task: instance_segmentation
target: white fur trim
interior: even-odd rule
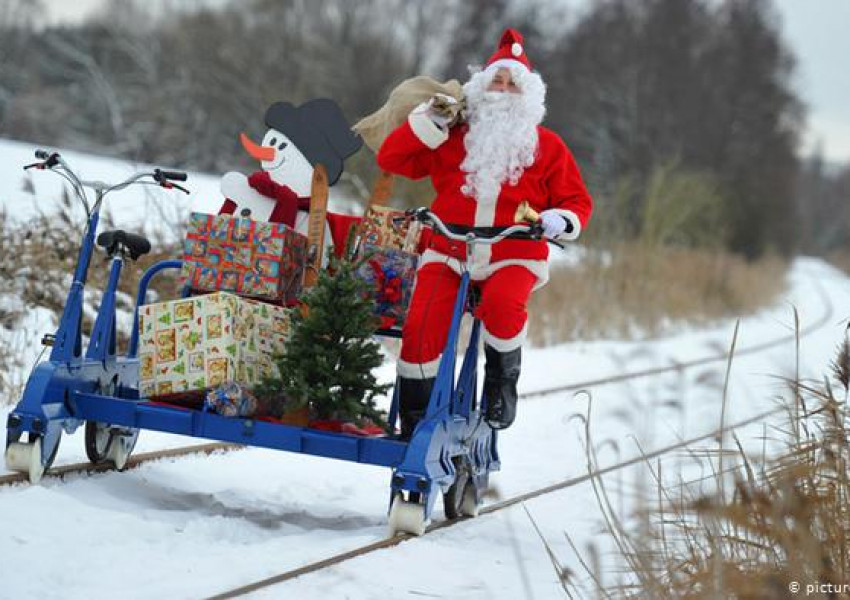
[[[565,241],[572,241],[578,238],[582,230],[581,223],[579,217],[572,211],[564,209],[551,209],[564,218],[571,224],[573,228],[571,232],[567,233],[566,231],[555,238],[556,240]]]
[[[548,260],[510,259],[491,263],[484,269],[478,272],[470,273],[473,280],[481,280],[486,279],[498,270],[505,267],[512,266],[522,266],[528,270],[538,278],[532,290],[538,289],[547,283],[549,278]]]
[[[470,272],[471,276],[482,271],[487,269],[491,261],[492,255],[492,246],[483,244],[476,244],[472,249],[471,255],[467,267]]]
[[[460,275],[466,270],[466,263],[458,260],[458,259],[445,255],[431,248],[427,248],[420,257],[418,269],[417,270],[421,269],[425,264],[436,263],[441,263],[447,265],[451,270]]]
[[[547,283],[549,278],[548,260],[508,259],[484,265],[475,270],[469,269],[471,279],[477,281],[484,280],[501,268],[509,266],[521,266],[527,269],[538,278],[534,286],[534,290],[538,289]],[[445,255],[429,247],[422,255],[419,264],[419,268],[431,263],[440,263],[446,265],[459,275],[468,269],[467,263]]]
[[[447,140],[449,136],[448,132],[439,128],[427,115],[427,109],[422,109],[423,105],[420,105],[409,114],[408,121],[414,133],[421,142],[431,149],[434,150]]]
[[[522,45],[518,42],[514,42],[511,47],[511,54],[515,57],[519,57],[522,55],[523,49]]]
[[[517,60],[508,58],[500,58],[487,65],[486,71],[494,70],[494,71],[501,67],[512,68],[518,67],[527,72],[530,72],[527,66],[523,63]]]
[[[486,328],[482,326],[482,335],[484,342],[499,352],[509,352],[521,347],[527,338],[528,328],[528,322],[527,320],[520,332],[512,338],[508,339],[502,339],[495,336],[489,332]]]
[[[220,189],[225,198],[232,200],[237,206],[234,215],[238,217],[243,209],[250,209],[252,220],[267,221],[275,206],[275,201],[262,195],[251,187],[248,182],[248,178],[244,174],[237,172],[228,172],[221,178]]]
[[[492,227],[495,222],[496,207],[497,199],[490,201],[482,201],[476,199],[476,209],[474,219],[474,225],[477,227]]]
[[[475,227],[491,227],[495,224],[496,201],[487,202],[476,200],[475,223]],[[474,273],[486,268],[490,263],[492,255],[492,245],[478,244],[472,248],[471,264],[469,266],[469,270]]]
[[[404,361],[399,358],[396,362],[398,375],[410,379],[424,379],[436,377],[439,367],[441,358],[440,357],[427,363],[412,363]]]

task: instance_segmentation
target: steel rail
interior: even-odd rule
[[[728,432],[756,422],[785,410],[784,407],[777,407],[727,426],[718,428],[711,432],[686,440],[604,467],[590,471],[582,475],[540,488],[482,507],[478,515],[494,513],[538,497],[567,489],[616,471],[680,450],[698,442],[724,435]],[[376,541],[294,569],[216,594],[209,600],[223,600],[238,597],[294,579],[303,575],[316,572],[382,549],[393,547],[417,536],[402,534],[394,537]],[[713,357],[706,357],[669,366],[630,373],[584,382],[570,384],[522,394],[521,399],[599,386],[605,384],[681,370],[729,359],[729,351]],[[808,335],[826,325],[834,316],[834,307],[822,286],[817,286],[827,308],[823,315],[815,322],[790,335],[752,346],[736,351],[735,355],[758,353],[787,342]],[[473,517],[462,517],[454,520],[447,520],[432,524],[426,529],[426,533],[454,526]]]
[[[204,454],[208,455],[217,452],[225,452],[244,448],[240,445],[216,442],[161,450],[131,455],[124,470],[134,469],[145,463],[163,459],[199,454]],[[113,464],[108,462],[94,464],[88,462],[84,463],[75,463],[53,467],[44,474],[44,478],[55,478],[64,479],[67,475],[78,474],[100,473],[115,470]],[[29,484],[28,477],[26,473],[12,473],[0,476],[0,486],[19,484]]]
[[[573,487],[591,480],[646,461],[654,459],[705,440],[714,438],[725,433],[761,420],[783,410],[781,406],[725,427],[646,453],[569,479],[534,490],[482,507],[478,515],[490,514],[503,510],[532,499]],[[225,591],[209,597],[209,600],[224,600],[238,597],[343,563],[347,561],[379,550],[396,546],[405,541],[417,538],[411,534],[402,534],[391,538],[382,539],[291,570]],[[426,533],[451,527],[474,518],[462,517],[457,519],[442,521],[432,524],[426,529]]]

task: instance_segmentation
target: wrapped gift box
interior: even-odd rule
[[[358,267],[358,275],[368,282],[375,302],[375,313],[382,318],[382,327],[400,326],[404,323],[412,293],[418,259],[418,255],[400,250],[368,244],[362,247],[363,264]]]
[[[238,297],[232,294],[220,292],[183,299],[140,306],[139,313],[140,396],[145,397],[164,396],[215,387],[225,382],[235,382],[250,388],[263,378],[277,374],[274,356],[281,353],[289,335],[290,309]]]
[[[382,206],[371,206],[362,219],[360,232],[361,246],[367,244],[387,248],[391,248],[408,252],[415,252],[419,241],[420,233],[420,224],[414,221],[403,211]]]
[[[289,305],[294,304],[301,291],[307,252],[307,239],[284,224],[253,221],[247,218],[234,218],[227,215],[216,216],[200,213],[191,213],[184,248],[183,277],[195,291],[228,291],[241,295],[273,300]]]

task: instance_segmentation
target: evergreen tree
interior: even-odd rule
[[[378,384],[372,370],[382,364],[380,345],[372,337],[379,322],[373,312],[374,302],[368,294],[368,285],[355,273],[360,263],[332,258],[330,269],[321,271],[317,284],[301,297],[306,310],[294,312],[292,323],[292,334],[283,354],[277,361],[281,378],[267,382],[263,388],[282,390],[291,403],[301,406],[309,404],[315,417],[322,419],[336,419],[358,421],[369,419],[378,424],[384,424],[383,414],[375,406],[374,396],[384,393],[391,386]]]

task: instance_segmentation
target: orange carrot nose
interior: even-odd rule
[[[261,146],[254,143],[244,132],[240,134],[240,140],[247,153],[258,161],[271,161],[275,158],[276,149],[271,146]]]

